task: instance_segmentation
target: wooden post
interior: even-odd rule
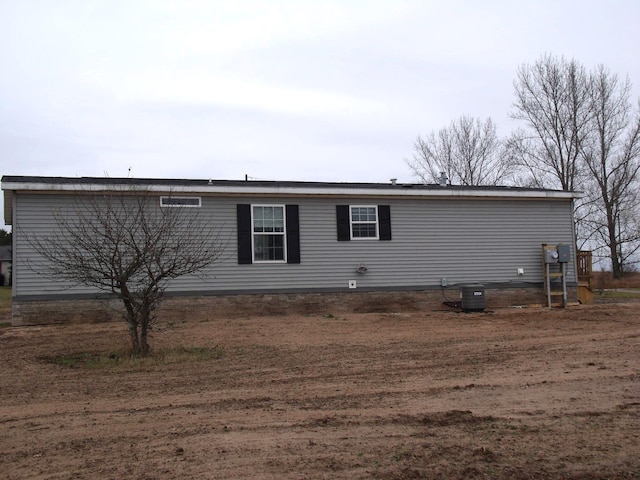
[[[578,288],[578,296],[581,303],[585,304],[589,304],[593,302],[592,280],[593,276],[592,267],[592,251],[578,251],[577,254]]]

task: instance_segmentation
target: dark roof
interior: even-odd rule
[[[521,187],[501,186],[478,186],[448,185],[444,186],[437,184],[405,183],[390,183],[328,182],[298,181],[237,180],[195,179],[130,178],[98,177],[52,177],[30,176],[16,176],[4,175],[1,182],[14,183],[64,184],[75,185],[133,185],[174,186],[209,187],[213,186],[240,187],[246,186],[261,187],[315,188],[322,189],[330,188],[355,189],[383,189],[396,188],[401,189],[410,188],[420,190],[438,190],[443,188],[470,191],[519,191],[524,192],[528,191],[549,192],[558,190]]]
[[[0,245],[0,262],[3,262],[12,261],[11,246],[7,245]]]

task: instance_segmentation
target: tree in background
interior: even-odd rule
[[[124,308],[123,318],[128,324],[134,354],[145,355],[149,352],[148,331],[156,319],[155,312],[171,279],[198,273],[218,260],[224,248],[212,226],[198,217],[200,209],[181,206],[160,207],[158,198],[135,192],[120,192],[111,194],[83,196],[74,208],[54,213],[55,226],[51,233],[39,238],[27,237],[28,242],[41,257],[30,261],[30,269],[78,285],[92,286],[115,295],[121,301]]]
[[[515,97],[511,117],[523,125],[505,141],[499,141],[492,120],[481,121],[464,116],[447,127],[415,141],[413,159],[407,162],[414,175],[426,182],[438,181],[441,171],[454,182],[464,185],[495,185],[499,183],[582,192],[584,196],[576,201],[574,212],[576,235],[579,248],[590,248],[610,260],[614,277],[619,278],[637,263],[640,250],[640,103],[632,109],[630,80],[622,81],[602,65],[589,72],[577,61],[546,54],[532,64],[524,64],[519,67],[514,83]]]
[[[592,115],[589,77],[584,67],[574,60],[569,61],[549,55],[545,55],[532,65],[522,65],[518,70],[514,85],[516,98],[511,117],[524,123],[524,128],[515,132],[508,141],[511,157],[529,176],[534,185],[547,188],[558,188],[568,191],[574,191],[580,183],[583,171],[580,167],[581,145],[588,134]]]
[[[12,243],[12,237],[11,232],[9,232],[3,229],[0,229],[0,245],[11,245]]]
[[[584,67],[574,60],[568,60],[547,54],[538,59],[534,64],[524,64],[519,67],[514,82],[515,100],[510,116],[524,125],[514,132],[506,142],[507,151],[512,163],[518,167],[518,184],[538,188],[555,188],[567,191],[584,190],[587,171],[581,167],[581,147],[589,132],[592,113],[590,99],[590,78]],[[576,201],[574,209],[575,232],[579,248],[584,248],[594,236],[587,221],[594,206],[585,197]]]
[[[419,136],[414,144],[414,153],[412,159],[406,161],[415,176],[425,183],[437,183],[443,172],[451,182],[463,185],[497,185],[506,181],[512,173],[512,168],[506,161],[501,141],[498,138],[495,125],[490,118],[483,121],[477,118],[462,116],[446,127],[423,138]]]
[[[512,118],[524,121],[524,129],[518,130],[508,142],[510,155],[530,176],[529,182],[536,186],[583,192],[585,196],[576,203],[575,214],[577,239],[582,246],[591,245],[597,250],[606,250],[611,263],[614,277],[619,279],[640,248],[637,213],[640,198],[637,193],[639,180],[640,120],[632,111],[630,99],[631,85],[629,81],[622,82],[602,65],[590,73],[576,61],[545,55],[534,64],[521,66],[514,84],[516,96]]]
[[[592,114],[589,123],[588,134],[581,145],[581,157],[586,170],[589,174],[587,203],[590,207],[590,214],[586,219],[589,230],[597,245],[607,248],[614,278],[621,278],[626,268],[632,264],[636,255],[640,250],[640,108],[640,101],[634,110],[631,101],[631,82],[627,79],[623,81],[600,64],[590,76],[590,106]]]

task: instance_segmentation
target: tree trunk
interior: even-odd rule
[[[146,322],[141,326],[140,338],[139,355],[144,356],[149,355],[150,348],[148,342],[148,328]]]
[[[612,234],[611,236],[610,245],[610,254],[612,265],[612,274],[614,279],[618,279],[622,278],[623,274],[623,265],[621,259],[621,255],[619,255],[619,251],[620,247],[619,243],[614,239]]]
[[[136,310],[134,306],[134,299],[125,283],[121,283],[119,287],[120,289],[120,297],[124,305],[126,312],[125,320],[129,326],[132,350],[132,355],[141,355],[143,350],[142,337],[139,330],[140,322],[138,318],[136,318]],[[146,341],[146,333],[145,335],[145,343]]]
[[[149,307],[146,301],[144,305],[141,309],[139,322],[140,326],[140,338],[139,349],[138,354],[142,356],[148,355],[150,348],[148,342],[148,330],[151,323],[151,312]]]
[[[609,203],[606,203],[606,215],[607,223],[608,243],[612,268],[612,274],[614,279],[618,279],[622,278],[623,268],[621,254],[620,256],[621,245],[616,234],[619,227],[613,206]],[[608,198],[604,195],[603,193],[603,198]]]
[[[129,327],[132,344],[132,355],[140,355],[141,343],[140,338],[138,330],[137,325],[133,324],[129,321]]]

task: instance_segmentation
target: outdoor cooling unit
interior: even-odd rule
[[[470,285],[462,285],[460,290],[461,306],[462,310],[466,312],[479,311],[484,311],[486,307],[484,285],[474,284]]]

